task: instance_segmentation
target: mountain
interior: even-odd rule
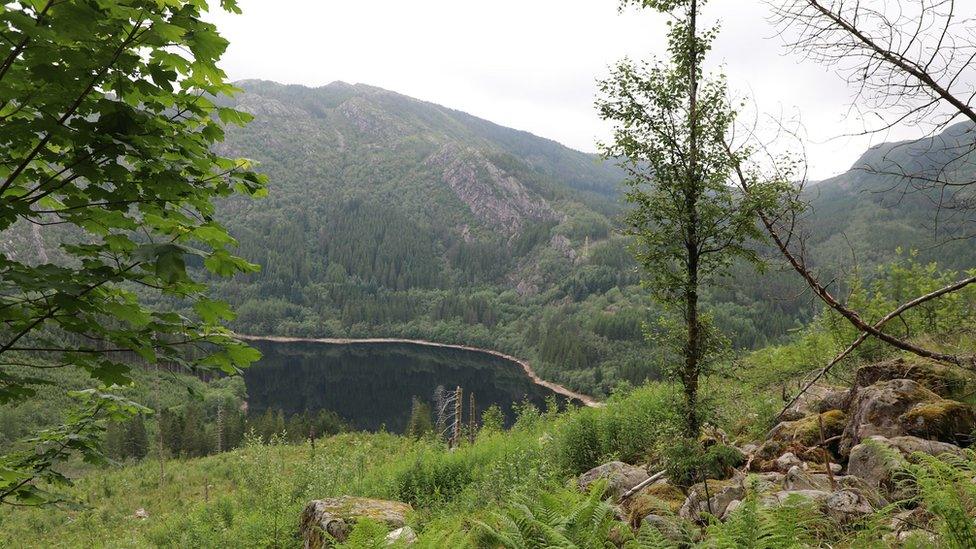
[[[336,83],[317,88],[245,80],[232,104],[256,117],[244,128],[229,128],[221,153],[254,159],[270,179],[269,197],[255,202],[234,198],[220,205],[220,217],[240,243],[239,254],[263,266],[261,272],[228,280],[210,280],[215,295],[229,301],[240,312],[231,327],[244,334],[319,337],[400,337],[488,347],[529,359],[542,377],[599,397],[623,380],[638,383],[657,374],[666,352],[644,340],[642,326],[655,324],[662,313],[649,303],[625,237],[618,232],[622,209],[618,188],[625,174],[597,158],[522,131],[506,128],[461,112],[374,87]],[[883,173],[898,167],[929,174],[946,164],[950,152],[972,143],[972,128],[958,126],[925,142],[885,144],[871,149],[846,173],[810,186],[805,196],[813,207],[805,220],[809,256],[823,276],[842,286],[856,259],[859,273],[871,277],[874,267],[895,257],[897,248],[921,250],[920,257],[960,270],[976,265],[976,248],[970,240],[944,242],[945,230],[965,233],[966,217],[944,217],[938,233],[930,225],[941,214],[932,192],[892,193],[890,189],[904,180]],[[791,270],[772,268],[759,277],[751,267],[737,266],[733,276],[704,295],[718,324],[739,348],[755,348],[781,339],[811,318],[820,306],[804,295],[802,282]],[[41,230],[21,225],[2,233],[0,249],[18,258],[58,261],[59,229]],[[966,158],[951,163],[954,178],[976,177]]]
[[[335,83],[317,89],[247,80],[235,106],[256,116],[249,126],[229,132],[223,153],[253,157],[273,181],[270,199],[258,205],[236,203],[228,206],[228,220],[261,263],[290,268],[302,284],[319,279],[331,263],[340,266],[347,274],[396,290],[498,281],[515,266],[505,264],[507,249],[532,247],[520,240],[539,227],[548,227],[564,237],[552,242],[566,254],[574,241],[607,237],[610,228],[605,215],[616,210],[614,199],[622,172],[599,159],[524,132],[508,129],[463,113],[370,86]],[[277,253],[283,238],[290,242],[284,258]]]
[[[956,269],[968,269],[976,265],[976,247],[971,239],[956,239],[961,235],[976,235],[976,185],[935,186],[928,182],[942,179],[954,183],[976,182],[976,156],[972,153],[976,136],[972,123],[962,123],[949,127],[939,134],[924,139],[880,144],[866,151],[847,172],[811,186],[807,194],[812,207],[809,223],[812,229],[809,243],[816,263],[823,265],[846,265],[855,257],[860,264],[870,266],[890,259],[895,248],[917,249],[922,261],[938,261],[944,266]]]

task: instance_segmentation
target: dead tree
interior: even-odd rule
[[[434,401],[436,408],[436,416],[435,429],[438,437],[443,437],[447,426],[448,396],[445,389],[442,385],[438,385],[435,390],[434,395]]]
[[[451,441],[451,448],[456,447],[460,445],[463,419],[462,417],[463,405],[463,391],[461,387],[457,386],[454,397],[454,408],[453,427]]]
[[[224,424],[223,403],[217,405],[216,432],[216,449],[217,453],[222,453],[224,449],[223,447],[224,433]]]
[[[862,134],[882,133],[901,125],[925,129],[924,137],[893,145],[881,155],[881,159],[855,168],[883,176],[896,201],[911,195],[933,202],[937,212],[931,226],[938,241],[976,237],[976,109],[972,104],[976,95],[976,34],[972,33],[973,18],[961,13],[955,0],[786,0],[773,3],[774,20],[791,50],[833,69],[843,75],[856,93],[852,106],[866,122]]]
[[[477,432],[476,416],[477,418],[475,394],[471,392],[469,398],[468,434],[470,443],[474,443]]]
[[[904,123],[928,128],[926,137],[891,147],[878,166],[860,166],[865,170],[889,176],[900,183],[901,194],[918,193],[937,202],[935,229],[945,220],[938,217],[947,211],[976,213],[976,185],[972,161],[976,156],[976,112],[973,108],[976,46],[970,20],[958,18],[953,0],[915,0],[911,1],[869,0],[856,1],[788,0],[774,4],[774,18],[790,48],[845,75],[858,94],[852,106],[882,123],[865,127],[863,134],[882,132]],[[742,159],[757,151],[773,157],[763,145],[753,143],[744,148],[728,147],[740,189],[761,204],[758,208],[760,222],[781,254],[821,301],[853,325],[861,334],[852,344],[821,370],[808,387],[870,336],[901,350],[953,365],[976,370],[976,357],[955,355],[933,350],[883,331],[883,326],[909,309],[976,283],[976,277],[967,277],[934,292],[913,299],[873,323],[832,294],[827,283],[820,280],[807,259],[800,218],[805,210],[801,197],[805,176],[798,182],[789,165],[784,171],[773,160],[773,174],[744,167]],[[901,165],[891,159],[891,152],[898,147],[914,147],[908,158],[936,155],[935,166]],[[953,131],[946,132],[951,124],[961,121],[968,123]],[[966,231],[950,235],[950,239],[970,236]],[[951,138],[935,138],[949,132]]]

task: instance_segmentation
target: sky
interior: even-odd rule
[[[581,151],[596,152],[596,142],[609,136],[609,124],[599,119],[594,106],[598,79],[607,75],[609,65],[622,58],[645,59],[665,54],[665,18],[646,10],[629,9],[619,12],[615,0],[276,0],[240,0],[243,15],[214,13],[210,17],[231,44],[220,65],[232,80],[261,79],[318,87],[338,80],[376,86],[473,114],[497,123],[549,138]],[[786,51],[768,19],[768,9],[760,0],[715,0],[707,6],[707,14],[723,26],[712,55],[713,68],[722,67],[736,96],[749,97],[759,111],[787,119],[798,119],[804,128],[810,176],[816,180],[846,171],[868,147],[877,142],[912,137],[912,130],[903,128],[883,137],[842,137],[863,127],[849,112],[852,91],[838,75]]]

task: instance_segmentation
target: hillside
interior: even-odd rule
[[[529,359],[543,377],[601,397],[623,379],[635,384],[656,376],[663,357],[643,342],[642,323],[655,323],[659,313],[648,303],[625,237],[619,236],[621,171],[606,162],[525,132],[506,128],[461,112],[370,86],[335,83],[318,88],[245,80],[235,106],[256,116],[245,128],[230,128],[223,153],[255,159],[271,181],[268,198],[258,202],[233,201],[223,204],[220,215],[240,243],[240,254],[263,267],[261,273],[213,282],[215,293],[233,303],[240,313],[232,327],[242,333],[310,337],[405,337],[491,348]],[[976,250],[969,241],[942,242],[948,229],[972,228],[971,220],[939,213],[932,194],[884,192],[902,181],[879,173],[898,167],[927,174],[945,164],[948,152],[967,139],[965,126],[956,126],[941,136],[916,144],[886,144],[871,149],[847,172],[808,188],[812,209],[806,220],[809,254],[817,265],[829,267],[822,277],[843,284],[856,263],[861,276],[872,277],[876,266],[895,257],[897,249],[919,249],[921,258],[960,270],[976,265]],[[818,305],[800,297],[803,288],[797,277],[773,257],[772,267],[762,277],[745,267],[706,296],[718,321],[738,348],[756,348],[778,340],[813,317]],[[62,231],[22,226],[4,233],[3,249],[12,256],[57,261]],[[952,164],[958,178],[974,172],[967,161]],[[932,227],[941,214],[940,231]]]
[[[812,185],[807,192],[813,209],[809,224],[812,230],[810,244],[817,262],[824,265],[846,265],[851,263],[852,250],[862,265],[872,266],[889,259],[895,247],[919,249],[922,260],[938,260],[945,267],[966,270],[976,265],[976,249],[970,240],[955,240],[960,235],[973,235],[976,224],[973,209],[959,208],[973,202],[973,191],[964,187],[932,188],[927,182],[938,180],[964,182],[976,180],[976,166],[972,159],[973,127],[966,122],[949,127],[940,134],[922,140],[884,143],[867,150],[847,172]]]

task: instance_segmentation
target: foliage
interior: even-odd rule
[[[0,117],[0,231],[8,232],[13,225],[62,226],[61,261],[26,261],[0,252],[0,403],[21,401],[35,394],[36,375],[15,375],[6,368],[16,365],[34,366],[34,361],[20,362],[18,350],[44,354],[53,367],[82,369],[103,386],[130,384],[133,357],[148,363],[165,362],[199,370],[235,373],[258,357],[256,351],[235,340],[222,323],[234,317],[227,304],[207,297],[207,288],[186,269],[192,262],[221,277],[256,270],[256,266],[230,254],[235,242],[216,218],[216,201],[235,194],[262,195],[265,178],[251,171],[249,161],[224,158],[213,151],[224,136],[224,124],[244,124],[250,115],[214,104],[212,98],[234,92],[216,63],[228,44],[203,17],[207,2],[122,0],[99,2],[9,2],[0,11],[6,38],[0,50]],[[70,424],[44,432],[45,442],[94,457],[92,424],[74,416]],[[63,455],[61,450],[32,460],[6,459],[7,478],[36,478]],[[170,302],[184,300],[193,313],[176,313]],[[35,498],[19,488],[5,497]],[[234,0],[222,0],[223,9],[238,11]],[[171,301],[154,307],[146,295]],[[81,441],[71,434],[76,431],[86,433]]]
[[[918,489],[914,502],[936,517],[932,525],[949,547],[961,549],[976,546],[976,524],[973,519],[976,514],[976,485],[972,482],[976,474],[976,454],[969,450],[964,457],[949,455],[935,457],[920,453],[913,456],[915,463],[908,465],[904,482],[909,482]]]
[[[0,503],[16,504],[22,506],[36,506],[64,500],[64,496],[51,492],[49,488],[61,488],[71,485],[71,480],[56,468],[77,452],[89,464],[102,464],[106,462],[101,446],[105,418],[116,421],[130,420],[135,415],[148,412],[146,408],[120,397],[90,390],[71,393],[79,402],[79,407],[67,415],[63,424],[41,431],[22,443],[29,449],[10,453],[0,457]]]
[[[701,313],[700,290],[727,273],[735,260],[756,260],[755,252],[746,245],[750,239],[758,238],[753,207],[727,183],[732,167],[726,144],[734,114],[729,108],[724,78],[706,78],[701,68],[717,29],[698,29],[698,0],[645,2],[641,5],[669,15],[668,60],[636,65],[628,59],[618,64],[600,87],[602,95],[597,104],[602,118],[613,122],[613,142],[602,147],[607,158],[621,158],[629,174],[627,199],[633,206],[627,217],[628,232],[636,239],[634,248],[651,293],[668,313],[680,319],[685,336],[675,348],[685,359],[671,376],[683,384],[685,395],[685,429],[687,436],[696,437],[701,426],[698,381],[713,361],[709,350],[715,347],[711,325]]]
[[[703,547],[713,548],[736,547],[752,549],[770,549],[786,547],[813,547],[820,546],[820,536],[828,527],[828,519],[820,513],[812,502],[800,495],[792,495],[780,505],[761,507],[758,492],[754,485],[748,492],[746,497],[725,522],[714,521],[707,529]]]

